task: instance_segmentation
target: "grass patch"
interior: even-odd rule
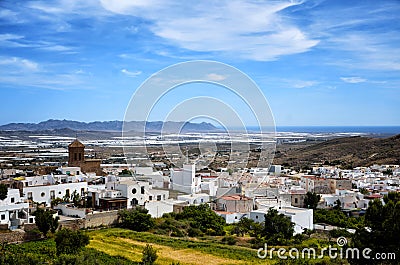
[[[209,241],[198,240],[194,241],[192,239],[180,238],[175,238],[143,232],[137,232],[116,228],[111,229],[99,230],[88,232],[92,239],[88,246],[111,255],[119,255],[135,261],[140,261],[141,257],[141,253],[146,243],[150,243],[159,253],[159,257],[156,262],[158,264],[170,264],[173,262],[180,262],[180,264],[272,264],[274,261],[260,260],[257,256],[257,251],[252,249],[236,246],[231,246]]]

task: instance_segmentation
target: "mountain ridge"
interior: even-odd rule
[[[274,159],[274,163],[300,167],[308,166],[314,163],[319,164],[329,163],[336,164],[340,164],[344,167],[351,168],[359,166],[367,166],[375,164],[400,164],[400,134],[385,138],[377,138],[361,136],[343,137],[332,139],[322,142],[302,147],[301,146],[290,148],[282,149],[277,152]]]
[[[51,130],[68,129],[82,131],[103,131],[118,132],[122,131],[125,122],[116,120],[112,121],[105,121],[83,122],[68,120],[49,119],[49,120],[36,123],[11,123],[0,126],[0,131],[36,131]],[[161,130],[168,132],[191,131],[218,131],[219,129],[212,124],[204,122],[200,123],[185,122],[165,121],[167,122],[159,121],[146,122],[144,121],[130,121],[125,123],[125,129],[127,128],[131,131],[142,131],[145,125],[146,132],[161,132]]]

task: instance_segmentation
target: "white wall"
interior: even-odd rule
[[[290,218],[293,223],[295,224],[294,229],[294,234],[302,233],[305,228],[312,230],[313,228],[313,209],[306,209],[294,207],[285,207],[281,209],[277,209],[279,213],[281,213]],[[264,215],[268,212],[269,208],[257,210],[250,212],[250,219],[256,222],[264,222],[265,220]]]
[[[199,205],[203,203],[208,203],[210,199],[210,197],[209,195],[204,193],[201,193],[199,194],[181,195],[177,196],[178,201],[179,200],[188,202],[188,204],[193,205]]]
[[[169,213],[173,212],[173,204],[172,200],[167,200],[169,201],[151,201],[146,203],[145,206],[145,208],[150,212],[148,212],[152,217],[156,218],[163,217],[161,216],[165,213]]]
[[[46,203],[46,206],[50,206],[52,198],[51,197],[51,191],[54,191],[54,197],[62,198],[66,195],[66,191],[69,190],[70,195],[76,190],[81,196],[82,188],[85,193],[88,186],[87,182],[77,182],[75,183],[68,183],[53,185],[37,186],[27,187],[23,187],[24,199],[28,199],[29,194],[32,193],[32,201],[40,203]]]
[[[195,165],[193,164],[186,164],[188,165],[183,165],[183,169],[176,170],[172,169],[171,169],[170,173],[171,179],[171,189],[187,193],[195,193],[200,192],[200,187],[201,177],[196,177],[195,174]]]
[[[58,209],[62,211],[62,215],[67,216],[77,216],[81,218],[85,218],[86,217],[85,208],[77,208],[73,207],[73,204],[60,204],[56,206],[55,205],[54,209]]]
[[[19,190],[17,189],[8,189],[7,197],[3,200],[0,200],[0,224],[6,224],[9,226],[11,225],[10,214],[12,214],[15,218],[13,219],[19,219],[13,215],[17,213],[20,211],[24,211],[26,215],[27,219],[21,219],[21,221],[26,222],[29,220],[29,216],[28,211],[29,207],[29,203],[24,203],[22,198],[20,196]]]

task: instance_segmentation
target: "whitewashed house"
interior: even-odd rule
[[[295,223],[294,230],[294,234],[304,233],[304,229],[313,230],[313,209],[308,209],[293,207],[273,207],[280,213],[290,218],[291,222]],[[264,209],[255,210],[250,212],[250,219],[256,222],[265,222],[265,216],[270,208],[262,208]]]
[[[195,175],[195,165],[193,164],[186,164],[182,166],[184,167],[182,168],[176,169],[171,169],[170,172],[170,180],[171,178],[170,188],[173,190],[179,191],[190,194],[193,193],[199,193],[201,190],[201,177]]]
[[[66,196],[70,197],[75,190],[80,196],[85,196],[87,189],[88,184],[84,179],[76,176],[60,175],[56,175],[57,177],[50,175],[43,176],[27,177],[21,181],[23,184],[23,197],[24,199],[40,203],[44,203],[48,206],[50,206],[53,199],[58,198],[62,198]],[[56,180],[59,179],[60,181]]]
[[[139,205],[143,206],[146,202],[153,201],[158,201],[167,200],[169,197],[169,191],[167,190],[152,189],[152,187],[149,182],[142,181],[126,180],[118,181],[107,182],[105,185],[106,190],[118,191],[121,197],[126,197],[128,203],[126,208],[131,208]]]
[[[7,228],[17,228],[22,225],[26,223],[34,223],[34,216],[29,216],[29,203],[24,201],[20,196],[19,189],[8,189],[7,197],[3,200],[0,200],[0,224],[7,225]]]

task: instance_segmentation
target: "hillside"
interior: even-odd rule
[[[300,167],[306,166],[315,163],[323,163],[326,161],[333,164],[341,164],[345,167],[365,166],[375,164],[400,164],[400,134],[389,138],[352,137],[338,138],[311,145],[303,146],[299,146],[291,148],[278,146],[274,161],[275,164],[287,164],[291,166]]]

